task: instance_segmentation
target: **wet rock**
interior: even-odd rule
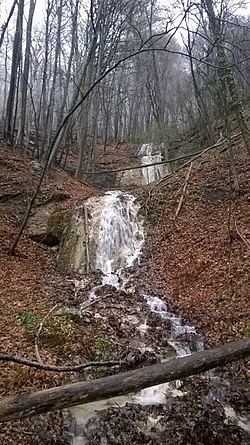
[[[128,170],[123,172],[119,172],[117,175],[116,184],[117,187],[124,188],[133,188],[144,185],[143,184],[143,180],[142,169],[136,169],[132,170]]]
[[[55,312],[55,315],[60,316],[66,316],[68,317],[76,323],[77,323],[81,324],[83,320],[83,315],[81,311],[75,308],[65,307],[60,309]]]
[[[28,218],[27,229],[28,235],[32,240],[52,247],[58,245],[62,236],[64,220],[65,216],[64,212],[56,211],[56,203],[48,203],[50,204],[43,205],[36,207],[32,215]]]
[[[133,364],[133,366],[138,367],[148,366],[149,365],[154,364],[160,361],[159,356],[158,358],[156,354],[154,351],[146,350],[142,351],[139,349],[135,349],[137,350],[132,351],[127,355],[126,360],[130,365]]]
[[[134,404],[128,404],[122,407],[113,407],[99,414],[100,420],[108,441],[109,445],[119,445],[130,444],[139,445],[143,444],[158,445],[199,445],[247,445],[249,440],[249,434],[237,424],[237,420],[231,420],[226,418],[223,405],[215,401],[212,403],[204,396],[210,391],[209,384],[199,379],[197,379],[192,392],[182,395],[182,397],[174,397],[168,394],[166,404],[151,406],[142,406]]]
[[[139,324],[140,321],[138,317],[134,315],[127,315],[122,317],[121,329],[125,329],[129,327],[128,326],[132,325],[134,326],[138,324]]]
[[[6,184],[1,184],[0,187],[0,202],[5,202],[13,199],[19,196],[23,193],[23,189],[20,184],[10,184],[12,185]]]

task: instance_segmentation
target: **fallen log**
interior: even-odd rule
[[[12,420],[22,419],[37,414],[81,404],[86,404],[90,402],[101,400],[128,393],[138,391],[144,388],[170,381],[181,379],[186,377],[204,372],[209,370],[232,362],[250,356],[250,338],[246,338],[238,341],[229,343],[218,347],[201,352],[195,353],[189,356],[175,359],[162,363],[94,380],[69,384],[28,394],[19,395],[5,398],[0,401],[0,422],[6,422]]]

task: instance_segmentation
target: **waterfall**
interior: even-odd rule
[[[155,162],[161,162],[162,160],[162,156],[160,152],[156,152],[155,153],[153,144],[143,144],[140,149],[139,152],[140,157],[141,155],[141,161],[143,165],[151,164]],[[143,179],[145,184],[148,184],[157,180],[163,177],[165,173],[165,166],[162,164],[158,165],[156,165],[144,168],[142,170]]]
[[[105,199],[105,204],[101,214],[99,233],[97,244],[96,261],[96,268],[102,271],[105,277],[105,283],[114,284],[113,273],[119,274],[122,269],[131,266],[140,253],[144,240],[143,221],[139,214],[140,207],[135,198],[131,195],[122,193],[118,191],[106,192]]]

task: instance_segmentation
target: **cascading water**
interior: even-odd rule
[[[133,196],[117,191],[105,193],[105,204],[101,212],[96,252],[96,269],[101,270],[103,274],[102,285],[108,284],[114,286],[118,289],[124,287],[119,283],[122,278],[122,272],[126,267],[130,267],[139,256],[144,241],[143,222],[140,216],[140,207]],[[131,394],[72,408],[70,410],[74,419],[74,432],[72,436],[72,445],[89,445],[87,429],[98,428],[98,417],[95,424],[87,421],[96,416],[96,412],[117,404],[122,406],[129,402],[144,405],[152,405],[165,403],[167,394],[174,396],[182,396],[182,392],[172,387],[169,383],[163,384],[144,389],[137,394]],[[181,319],[170,311],[167,304],[160,298],[149,295],[143,295],[146,303],[152,312],[160,317],[166,327],[168,342],[174,349],[177,356],[184,356],[196,351],[202,351],[204,347],[202,339],[197,333],[194,327],[185,325]],[[138,329],[142,339],[147,332],[147,319]],[[89,298],[95,298],[96,286],[89,294]],[[108,443],[104,434],[100,443],[107,445]],[[151,350],[154,350],[153,343]]]
[[[141,163],[144,165],[152,164],[153,163],[162,161],[162,156],[160,152],[154,152],[154,148],[153,144],[143,144],[140,149],[139,152],[139,156],[141,156]],[[142,172],[145,185],[146,184],[156,181],[164,176],[165,172],[165,168],[163,164],[158,164],[160,165],[156,165],[148,167],[143,167]]]
[[[101,270],[103,274],[102,285],[108,284],[120,288],[124,287],[120,284],[120,278],[122,281],[122,272],[126,267],[130,267],[138,257],[141,251],[144,241],[143,220],[139,213],[140,207],[135,198],[131,195],[116,191],[105,193],[105,203],[100,217],[99,234],[97,242],[96,261],[96,269]],[[105,401],[89,404],[87,410],[85,404],[83,408],[80,407],[72,408],[71,411],[78,424],[86,424],[87,420],[97,411],[104,409],[110,404],[114,404],[118,402],[122,405],[129,401],[132,403],[141,403],[142,405],[163,403],[165,399],[165,392],[170,389],[169,383],[142,390],[139,394],[132,394]],[[152,311],[161,316],[163,320],[171,319],[172,323],[172,331],[170,339],[178,355],[183,355],[191,353],[190,349],[184,349],[184,345],[179,342],[176,337],[177,333],[195,333],[194,328],[183,325],[180,319],[167,310],[167,306],[160,298],[148,296],[144,296],[145,300]],[[95,298],[95,292],[101,286],[97,286],[92,289],[89,294],[89,298]],[[139,325],[138,330],[141,332],[142,338],[147,329],[147,322],[145,322],[143,331]],[[88,442],[81,436],[79,443],[84,444]],[[72,441],[73,445],[79,444],[75,436]],[[176,395],[182,395],[178,390]]]
[[[133,196],[116,191],[106,193],[105,208],[102,210],[99,234],[97,245],[96,264],[96,268],[102,271],[104,275],[104,280],[106,284],[114,284],[114,274],[118,274],[123,269],[131,266],[139,254],[144,241],[143,222],[138,213],[140,208],[139,204],[135,202],[136,200]]]

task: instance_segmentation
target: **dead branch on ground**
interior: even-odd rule
[[[103,296],[101,296],[94,299],[86,302],[81,305],[81,311],[83,311],[90,307],[91,306],[109,297],[112,297],[112,294],[106,294]]]
[[[37,360],[40,364],[44,364],[41,358],[39,350],[39,340],[40,334],[43,328],[43,326],[46,320],[49,316],[56,308],[58,305],[56,304],[44,317],[40,323],[39,328],[36,335],[35,342],[35,353]]]
[[[3,398],[0,402],[0,422],[6,422],[12,420],[22,419],[33,415],[77,405],[102,400],[136,391],[170,381],[173,381],[201,373],[220,366],[248,357],[250,354],[250,338],[245,338],[238,341],[229,343],[215,348],[195,353],[189,356],[173,359],[169,361],[148,366],[130,371],[117,374],[99,379],[73,383],[32,393],[24,394]]]
[[[87,362],[76,365],[59,366],[53,365],[48,365],[31,360],[20,357],[15,356],[8,354],[0,354],[0,361],[16,363],[22,365],[34,368],[45,371],[60,372],[78,372],[84,369],[92,367],[108,367],[119,366],[127,364],[129,362],[119,360],[109,361],[99,361]]]
[[[179,202],[174,218],[175,221],[181,209],[181,208],[184,198],[186,192],[187,186],[191,171],[193,163],[191,161],[190,165],[184,184],[182,194],[180,199]]]
[[[235,228],[237,233],[246,246],[250,249],[250,243],[246,238],[240,231],[237,225],[236,220],[235,221]]]

